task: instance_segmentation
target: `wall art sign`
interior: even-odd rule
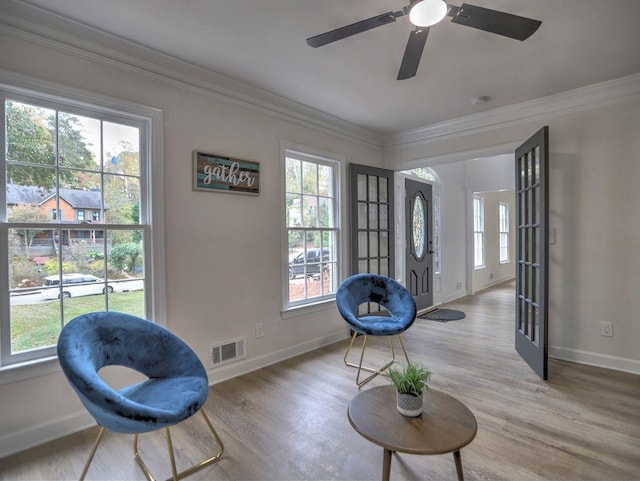
[[[199,191],[222,192],[259,195],[259,162],[236,159],[220,155],[194,151],[193,156],[193,189]]]

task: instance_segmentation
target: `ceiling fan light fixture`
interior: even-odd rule
[[[448,9],[446,2],[442,0],[420,0],[412,5],[409,14],[410,22],[419,27],[429,27],[438,23],[446,16]]]

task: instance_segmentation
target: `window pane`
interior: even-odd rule
[[[368,213],[368,208],[367,204],[363,202],[359,202],[358,205],[358,229],[367,229]]]
[[[369,204],[368,208],[369,216],[368,214],[369,220],[369,224],[368,228],[371,229],[377,229],[379,228],[378,219],[378,205],[373,203]]]
[[[298,227],[302,226],[302,197],[297,194],[286,194],[286,222],[288,227]]]
[[[333,212],[334,214],[333,204],[333,200],[329,198],[319,198],[319,223],[320,227],[333,227],[334,225]]]
[[[388,202],[388,179],[383,177],[379,177],[379,201],[382,202]]]
[[[308,227],[319,227],[318,210],[318,198],[315,196],[303,195],[303,226]]]
[[[139,207],[140,203],[140,179],[135,177],[130,177],[114,175],[104,175],[104,199],[105,219],[107,223],[114,224],[140,224],[140,219]]]
[[[103,122],[104,146],[104,150],[103,163],[105,172],[117,173],[134,176],[140,175],[139,129],[134,127],[108,122]]]
[[[389,250],[389,233],[387,232],[380,232],[380,250],[379,255],[382,257],[387,257],[390,255]]]
[[[378,197],[378,177],[373,175],[368,177],[369,182],[368,183],[368,200],[373,202],[377,202],[379,200]]]
[[[318,165],[318,172],[319,195],[329,197],[333,197],[333,180],[332,171],[331,167],[324,165]]]
[[[380,274],[384,276],[389,276],[389,264],[388,259],[380,259],[379,270],[379,274]]]
[[[381,230],[385,230],[389,229],[388,218],[388,205],[386,204],[379,204],[379,227]]]
[[[55,345],[61,328],[61,323],[59,319],[59,305],[51,305],[43,300],[41,292],[46,274],[45,265],[53,254],[54,250],[52,242],[53,230],[47,230],[34,232],[27,229],[9,229],[9,270],[10,302],[10,320],[11,350],[12,354]]]
[[[296,159],[286,158],[286,172],[285,176],[286,188],[286,192],[293,193],[301,193],[301,181],[302,177],[301,168],[301,162]]]
[[[39,164],[56,165],[55,140],[53,134],[55,127],[55,110],[48,109],[11,100],[7,100],[5,104],[7,160]],[[48,182],[33,179],[35,183],[50,188],[55,177]]]
[[[379,247],[378,232],[369,232],[369,257],[377,257],[379,254]]]
[[[367,176],[363,174],[357,174],[357,201],[367,201]]]
[[[58,147],[59,165],[62,167],[68,167],[85,169],[90,170],[100,170],[100,120],[63,112],[59,112],[58,121]]]
[[[362,257],[363,256],[369,257],[368,240],[367,232],[359,232],[358,235],[358,251]]]
[[[417,258],[421,258],[425,251],[426,228],[424,207],[422,197],[416,196],[413,204],[412,223],[412,240],[414,252]]]
[[[316,164],[309,162],[302,162],[303,184],[303,193],[307,194],[318,195],[317,182],[317,168]]]
[[[14,165],[7,165],[7,172],[8,182],[6,189],[7,217],[10,222],[40,223],[49,222],[57,222],[57,218],[52,217],[52,209],[57,215],[57,207],[55,193],[55,189],[41,186],[37,184],[30,185],[31,181],[41,177],[55,176],[53,169],[34,167],[30,166],[22,168]]]
[[[109,310],[116,310],[144,318],[145,306],[144,279],[145,270],[143,253],[144,235],[144,230],[132,230],[130,231],[111,231],[108,237],[107,248],[108,252],[107,256],[106,271],[108,280],[107,297]]]

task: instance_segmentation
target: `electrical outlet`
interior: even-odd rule
[[[264,333],[264,328],[263,323],[256,323],[255,326],[255,337],[258,338],[259,338],[263,337]]]
[[[613,331],[612,322],[601,322],[601,335],[607,337],[612,337],[613,335]]]
[[[456,286],[458,290],[462,289],[462,283],[460,280],[458,283],[457,281],[457,286]]]

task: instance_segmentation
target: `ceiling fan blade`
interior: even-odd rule
[[[404,80],[415,76],[419,65],[426,42],[429,32],[429,28],[417,28],[411,32],[406,47],[398,75],[397,80]]]
[[[542,22],[540,21],[507,13],[473,5],[464,4],[460,7],[450,6],[448,15],[452,17],[451,22],[459,24],[522,41],[530,37],[538,29]]]
[[[395,22],[397,18],[406,14],[405,9],[395,12],[388,12],[334,30],[308,38],[306,41],[309,46],[316,48],[371,29],[390,23]]]

